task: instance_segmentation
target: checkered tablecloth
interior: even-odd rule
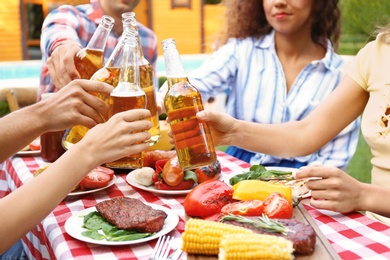
[[[185,195],[174,196],[170,195],[156,195],[152,193],[134,188],[125,181],[126,174],[117,174],[116,184],[107,189],[79,197],[68,197],[45,219],[23,239],[26,251],[31,259],[40,259],[45,258],[58,259],[148,259],[157,240],[140,244],[123,246],[104,246],[86,243],[73,238],[66,233],[64,226],[67,219],[74,213],[93,206],[98,202],[120,196],[126,196],[139,199],[146,202],[158,204],[172,209],[180,217],[177,227],[169,234],[179,238],[184,229],[184,222],[185,216],[183,206]],[[308,205],[304,205],[341,259],[390,259],[390,227],[382,223],[373,220],[359,213],[355,213],[346,215],[328,211],[318,210]],[[34,171],[45,164],[40,157],[18,157],[14,156],[2,164],[0,172],[0,196],[5,195],[25,183],[31,178]],[[226,154],[218,151],[218,158],[222,166],[222,174],[227,175],[233,172],[238,172],[250,165]]]

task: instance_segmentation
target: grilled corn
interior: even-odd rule
[[[288,260],[293,259],[293,246],[292,242],[284,238],[270,235],[256,234],[226,234],[222,236],[220,245],[218,259],[221,260],[247,260],[251,259],[256,260]]]
[[[186,223],[185,230],[182,236],[182,249],[183,251],[191,254],[218,255],[220,242],[223,235],[226,234],[254,234],[251,230],[240,227],[218,222],[209,221],[200,219],[189,219]]]

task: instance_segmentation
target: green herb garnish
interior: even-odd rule
[[[296,232],[292,230],[291,230],[287,227],[283,225],[279,222],[278,221],[269,219],[266,215],[263,214],[262,216],[255,219],[245,218],[247,217],[237,215],[229,214],[230,215],[225,215],[219,220],[221,221],[225,220],[230,221],[236,221],[242,223],[250,224],[256,228],[261,228],[266,230],[269,232],[281,233],[285,235],[289,232]]]

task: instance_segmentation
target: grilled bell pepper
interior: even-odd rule
[[[233,186],[233,199],[240,200],[264,200],[271,194],[275,192],[279,192],[292,204],[292,191],[291,187],[289,187],[279,184],[271,183],[263,181],[257,180],[242,180]]]

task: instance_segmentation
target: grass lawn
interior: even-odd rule
[[[352,176],[360,181],[368,183],[370,183],[371,175],[371,169],[372,167],[370,161],[372,157],[372,155],[368,146],[360,133],[357,149],[346,170],[346,172]],[[221,146],[217,147],[217,149],[222,151],[226,151],[227,146]]]

